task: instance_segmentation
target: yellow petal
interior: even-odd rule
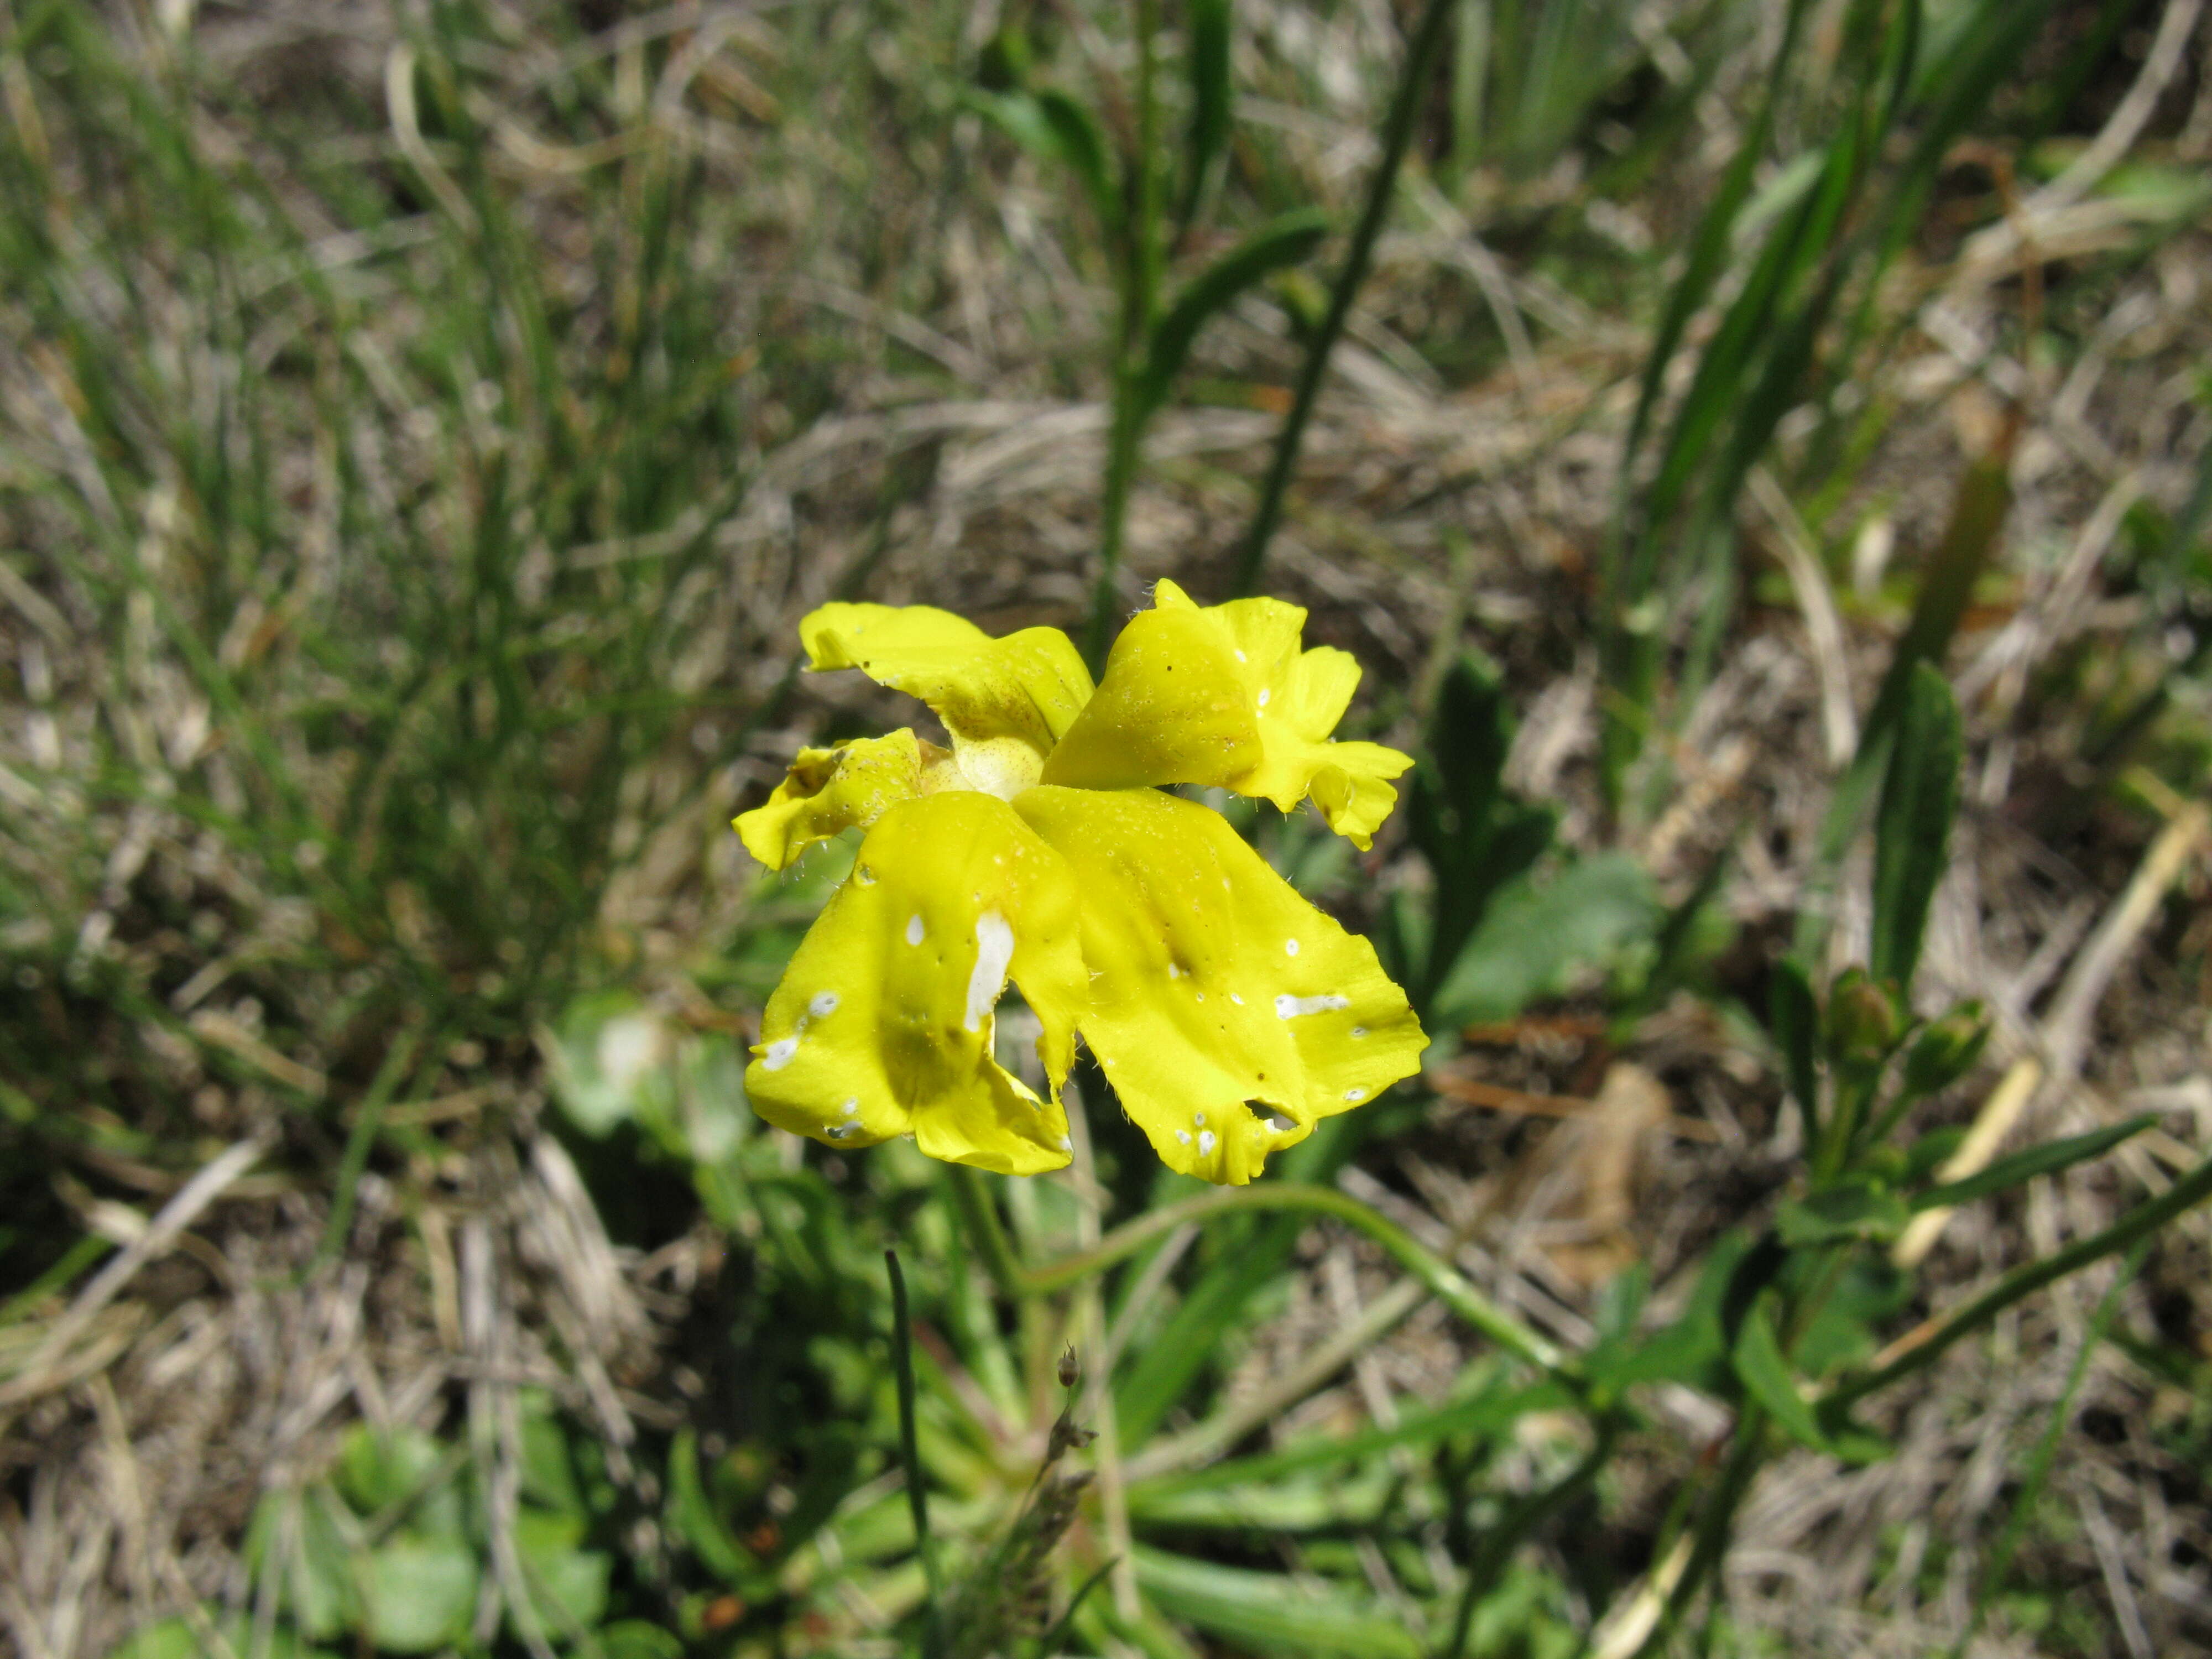
[[[1057,1097],[1073,1058],[1074,1024],[1085,994],[1074,878],[1064,862],[995,797],[951,790],[892,806],[862,841],[854,870],[806,935],[769,1003],[745,1083],[750,1101],[768,1121],[837,1147],[860,1147],[909,1132],[930,1156],[1009,1174],[1033,1174],[1067,1164],[1067,1126]],[[1045,1028],[1039,1047],[1053,1097],[1042,1100],[993,1060],[994,1008],[1010,974]]]
[[[808,844],[854,827],[867,828],[893,806],[923,792],[927,744],[921,743],[909,730],[901,730],[880,738],[860,739],[830,749],[802,748],[784,780],[763,805],[736,818],[733,825],[750,854],[773,871],[786,868]]]
[[[1014,808],[1066,862],[1083,895],[1082,941],[1091,993],[1081,1030],[1124,1104],[1169,1167],[1217,1182],[1244,1183],[1260,1174],[1268,1152],[1302,1139],[1318,1119],[1358,1105],[1418,1069],[1425,1040],[1402,992],[1384,975],[1371,945],[1305,902],[1213,811],[1153,790],[1089,791],[1046,786],[1019,796]]]
[[[1389,782],[1412,764],[1410,757],[1380,744],[1329,741],[1358,683],[1360,670],[1349,653],[1327,647],[1300,650],[1304,609],[1261,597],[1200,608],[1171,580],[1157,586],[1154,609],[1135,617],[1117,641],[1098,690],[1044,768],[1042,781],[1095,789],[1176,783],[1212,784],[1268,799],[1286,812],[1310,797],[1330,828],[1365,849],[1397,797]]]
[[[1249,694],[1223,630],[1195,609],[1156,608],[1133,617],[1115,641],[1100,686],[1044,764],[1042,782],[1091,789],[1118,789],[1153,784],[1219,783],[1249,769],[1262,757]]]
[[[929,705],[958,743],[1018,738],[1042,757],[1073,724],[1093,690],[1091,678],[1072,641],[1059,629],[1035,627],[995,640],[959,616],[931,607],[836,603],[821,606],[801,621],[800,635],[814,670],[858,668],[878,683],[915,696]]]

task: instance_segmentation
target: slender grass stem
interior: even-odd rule
[[[1382,155],[1370,181],[1367,197],[1322,324],[1309,345],[1291,405],[1280,430],[1255,513],[1235,570],[1231,587],[1234,597],[1251,593],[1260,580],[1269,544],[1280,520],[1285,495],[1322,380],[1358,289],[1363,285],[1395,194],[1395,185],[1449,20],[1457,8],[1456,0],[1425,0],[1405,57],[1382,128]]]
[[[1184,1224],[1226,1214],[1273,1211],[1306,1212],[1341,1220],[1367,1234],[1453,1313],[1519,1358],[1575,1387],[1582,1378],[1559,1348],[1490,1301],[1470,1282],[1373,1209],[1349,1196],[1326,1188],[1288,1182],[1269,1183],[1218,1190],[1148,1212],[1117,1228],[1092,1249],[1018,1274],[1023,1287],[1032,1295],[1064,1288],[1130,1257],[1153,1240]]]

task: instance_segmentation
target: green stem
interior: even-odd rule
[[[1038,1293],[1034,1276],[1023,1268],[1000,1221],[994,1199],[981,1171],[963,1164],[947,1165],[953,1197],[964,1229],[1001,1294],[1018,1303]]]
[[[1357,292],[1363,283],[1395,194],[1395,181],[1425,98],[1435,58],[1457,0],[1425,0],[1385,118],[1382,157],[1370,179],[1367,198],[1322,323],[1309,345],[1291,407],[1281,428],[1253,522],[1233,575],[1232,595],[1245,596],[1256,588],[1322,378]]]
[[[1102,494],[1099,562],[1085,653],[1094,675],[1101,674],[1120,604],[1117,577],[1124,544],[1127,505],[1139,463],[1146,412],[1140,404],[1142,369],[1156,319],[1161,259],[1157,150],[1158,120],[1155,37],[1158,28],[1158,0],[1138,0],[1136,9],[1135,131],[1133,154],[1127,158],[1127,227],[1122,240],[1121,313],[1115,357],[1108,451]]]
[[[1677,1624],[1725,1553],[1735,1514],[1764,1459],[1767,1423],[1764,1411],[1755,1404],[1747,1403],[1737,1422],[1735,1443],[1704,1514],[1699,1517],[1696,1540],[1689,1562],[1669,1595],[1665,1612],[1638,1652],[1646,1651]]]
[[[926,1489],[917,1441],[915,1399],[916,1389],[911,1348],[911,1319],[904,1278],[896,1249],[884,1251],[893,1308],[891,1345],[898,1407],[901,1452],[911,1518],[927,1589],[923,1616],[923,1649],[925,1659],[935,1659],[943,1650],[943,1633],[939,1624],[942,1599],[938,1564],[930,1533]]]
[[[2005,1274],[1990,1289],[1929,1328],[1926,1335],[1887,1364],[1865,1376],[1844,1382],[1829,1392],[1828,1400],[1844,1406],[1925,1367],[1949,1346],[1992,1321],[2002,1310],[2045,1286],[2108,1255],[2122,1251],[2212,1195],[2212,1158],[2207,1158],[2162,1194],[2135,1208],[2111,1226]]]
[[[1026,1272],[1016,1268],[1023,1291],[1034,1295],[1062,1289],[1132,1256],[1153,1240],[1186,1224],[1230,1213],[1291,1210],[1329,1216],[1364,1231],[1455,1315],[1511,1353],[1577,1389],[1581,1376],[1560,1350],[1491,1302],[1474,1285],[1370,1206],[1331,1188],[1297,1183],[1273,1182],[1224,1188],[1148,1212],[1119,1227],[1091,1249]]]

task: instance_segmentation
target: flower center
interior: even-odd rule
[[[1018,737],[1006,736],[975,740],[955,740],[951,767],[958,781],[953,787],[968,788],[1009,801],[1037,783],[1042,769],[1043,759],[1031,744]]]

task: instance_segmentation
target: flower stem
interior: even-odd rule
[[[1159,112],[1156,87],[1158,0],[1139,0],[1135,9],[1135,131],[1125,171],[1127,214],[1121,250],[1121,311],[1116,343],[1107,457],[1102,493],[1098,570],[1085,653],[1094,675],[1101,673],[1119,605],[1118,573],[1124,544],[1127,506],[1140,456],[1142,434],[1148,412],[1142,404],[1143,368],[1156,319],[1161,261],[1160,207],[1156,158]]]
[[[884,1250],[892,1303],[891,1347],[897,1396],[901,1453],[912,1521],[927,1586],[926,1604],[923,1610],[923,1650],[926,1659],[935,1659],[943,1650],[943,1632],[940,1626],[942,1592],[939,1566],[930,1533],[926,1487],[917,1443],[915,1401],[916,1388],[911,1351],[911,1316],[902,1270],[896,1249]]]
[[[1492,1303],[1460,1273],[1432,1255],[1403,1231],[1358,1200],[1327,1188],[1290,1182],[1273,1182],[1220,1189],[1139,1216],[1107,1236],[1095,1249],[1019,1273],[1024,1288],[1032,1295],[1060,1289],[1132,1256],[1149,1242],[1185,1224],[1240,1212],[1303,1211],[1332,1217],[1363,1231],[1456,1316],[1516,1356],[1579,1390],[1583,1380],[1570,1358],[1553,1344]]]
[[[1399,173],[1449,17],[1458,8],[1456,0],[1425,0],[1403,61],[1383,126],[1382,155],[1370,181],[1367,198],[1321,326],[1310,343],[1291,409],[1280,430],[1252,524],[1235,570],[1231,596],[1249,595],[1257,586],[1328,361],[1343,329],[1354,298],[1367,275],[1376,242],[1387,219]]]

